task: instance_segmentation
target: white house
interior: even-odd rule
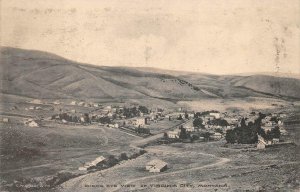
[[[9,122],[9,119],[8,118],[4,118],[3,117],[2,122],[7,123]]]
[[[179,138],[180,130],[176,130],[174,131],[169,131],[167,132],[168,138],[175,138],[173,139],[178,138]]]
[[[53,104],[58,105],[61,103],[59,102],[61,101],[57,100],[53,102]]]
[[[185,126],[184,129],[188,132],[194,132],[195,130],[196,129],[192,126]]]
[[[33,121],[31,121],[28,125],[31,127],[38,127],[38,126],[37,122]]]
[[[33,100],[29,103],[38,104],[42,104],[42,101],[38,99],[35,99]]]
[[[112,106],[106,106],[104,110],[106,110],[110,112],[112,110]]]
[[[258,136],[258,140],[257,149],[265,149],[267,144],[267,143],[264,138],[259,135]]]
[[[214,133],[214,134],[210,136],[212,139],[219,140],[222,138],[222,134],[217,132]]]
[[[263,126],[261,127],[265,132],[270,131],[274,128],[273,127],[272,125],[267,125],[269,126]]]
[[[85,123],[86,121],[86,120],[83,116],[81,117],[80,118],[80,122]]]
[[[30,127],[38,127],[39,126],[37,122],[32,119],[28,119],[24,121],[24,124]]]
[[[167,165],[168,165],[167,163],[163,161],[158,159],[155,159],[146,164],[146,170],[148,170],[150,172],[161,172],[167,169]]]
[[[64,123],[66,123],[68,122],[64,119],[62,119],[63,124]]]
[[[99,107],[99,104],[98,103],[94,103],[93,106],[95,107]]]
[[[80,106],[84,106],[85,104],[86,103],[82,101],[77,104]]]
[[[74,105],[78,104],[77,103],[76,101],[73,101],[69,104]]]
[[[147,123],[147,119],[145,118],[140,118],[136,119],[134,123],[136,127],[142,127]]]
[[[220,113],[211,113],[208,115],[213,116],[217,119],[220,119],[221,115]]]
[[[273,138],[272,143],[272,144],[276,144],[279,143],[279,138]]]

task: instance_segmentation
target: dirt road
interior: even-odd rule
[[[143,177],[141,177],[127,181],[124,185],[127,185],[132,183],[141,181],[158,177],[169,176],[173,176],[177,174],[189,172],[203,169],[213,167],[220,166],[230,161],[230,159],[224,158],[220,158],[217,162],[210,164],[202,166],[192,168],[181,170],[176,171],[167,173],[163,173],[155,175]],[[108,190],[109,192],[113,192],[118,191],[121,187],[119,184],[118,187],[113,189],[114,190]],[[213,156],[210,154],[202,154],[204,155]]]

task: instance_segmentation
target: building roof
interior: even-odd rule
[[[215,131],[214,136],[222,136],[222,134],[218,132],[216,132]]]
[[[180,133],[180,131],[179,130],[175,130],[173,131],[169,131],[166,133],[171,134],[175,134],[176,135]]]
[[[101,162],[105,160],[106,159],[102,156],[101,156],[99,157],[98,157],[93,161],[88,164],[90,165],[94,165],[94,166]]]
[[[155,159],[147,163],[147,166],[152,166],[158,169],[160,169],[164,168],[167,164],[167,163],[163,161],[158,159]]]

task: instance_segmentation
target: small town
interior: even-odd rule
[[[300,190],[300,137],[300,71],[299,64],[300,0],[264,0],[184,0],[179,1],[165,0],[146,1],[134,0],[42,0],[0,0],[1,19],[0,52],[0,192],[7,192],[295,192]]]
[[[260,112],[254,111],[248,113],[220,112],[216,110],[206,111],[191,111],[187,110],[182,107],[172,110],[161,108],[149,108],[139,105],[105,105],[97,103],[78,101],[73,101],[65,104],[58,100],[51,102],[45,102],[35,99],[31,101],[28,101],[25,110],[38,112],[45,111],[50,111],[53,115],[49,116],[37,115],[37,118],[23,118],[23,122],[26,127],[37,128],[49,124],[53,124],[68,126],[104,127],[117,130],[126,134],[144,138],[155,138],[148,141],[143,147],[150,145],[160,145],[174,143],[185,143],[210,142],[224,140],[233,147],[239,145],[245,145],[253,147],[260,151],[270,147],[278,145],[292,144],[293,143],[282,139],[287,133],[284,127],[284,121],[287,116],[287,113],[272,113],[264,114]],[[145,149],[136,154],[129,156],[125,153],[120,154],[119,159],[111,155],[107,157],[100,156],[89,162],[85,162],[78,170],[83,172],[100,170],[108,168],[115,165],[120,161],[135,158],[145,153]],[[146,171],[153,172],[161,172],[167,169],[168,163],[158,159],[154,159],[145,165]],[[13,121],[6,117],[1,120],[7,124]],[[9,110],[14,111],[19,109],[16,105]]]

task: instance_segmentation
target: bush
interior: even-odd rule
[[[110,155],[106,161],[107,165],[110,167],[115,165],[119,162],[118,161],[115,157],[114,155]]]

